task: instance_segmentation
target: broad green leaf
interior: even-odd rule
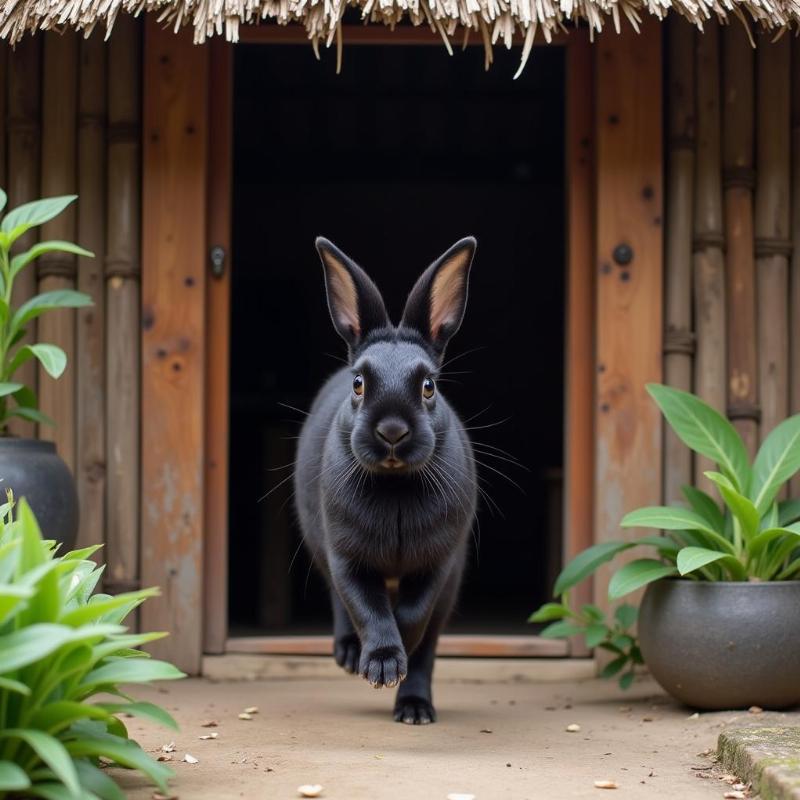
[[[11,326],[12,332],[20,329],[33,319],[48,311],[61,308],[77,308],[91,306],[93,302],[90,296],[84,293],[69,289],[60,289],[46,292],[35,296],[21,305],[14,315]]]
[[[592,648],[597,646],[606,638],[608,631],[607,627],[600,623],[595,623],[587,627],[585,634],[585,642],[587,647]]]
[[[716,472],[708,471],[704,473],[707,478],[716,484],[726,504],[734,516],[739,521],[746,540],[752,538],[759,530],[761,515],[754,504],[750,499],[738,492],[732,483],[726,476]]]
[[[736,580],[743,580],[747,577],[744,567],[735,557],[722,552],[704,548],[688,547],[679,552],[677,562],[678,571],[682,575],[686,575],[712,563],[722,562]]]
[[[104,545],[103,544],[99,544],[71,551],[63,555],[63,560],[86,560],[90,559],[92,555],[102,549]],[[96,564],[92,564],[92,567],[96,567]]]
[[[37,783],[28,790],[28,795],[41,798],[43,800],[73,800],[74,796],[61,783]],[[100,800],[97,796],[91,792],[84,789],[80,795],[81,800]]]
[[[110,612],[131,603],[139,604],[149,597],[153,597],[159,595],[159,590],[154,587],[147,589],[139,590],[134,592],[122,593],[113,597],[94,597],[86,604],[64,614],[59,621],[63,624],[74,626],[83,624],[90,621],[99,620]]]
[[[766,512],[776,496],[781,486],[800,469],[800,414],[796,414],[780,423],[767,435],[760,448],[753,465],[753,482],[751,496],[760,516]]]
[[[650,383],[647,388],[678,437],[690,448],[714,461],[731,480],[739,491],[747,492],[750,481],[750,470],[747,451],[738,433],[731,423],[715,410],[694,395],[674,388]]]
[[[539,622],[546,622],[561,619],[569,615],[569,611],[565,606],[559,603],[550,602],[543,605],[528,618],[528,622],[536,623]]]
[[[147,719],[165,727],[171,728],[178,731],[178,724],[170,714],[160,707],[154,704],[142,701],[128,703],[98,703],[96,706],[106,712],[113,714],[129,714],[136,717]]]
[[[164,632],[151,632],[142,634],[126,634],[110,636],[107,640],[93,647],[93,663],[97,664],[105,658],[119,655],[132,648],[137,648],[144,644],[163,638],[168,635]],[[149,654],[142,651],[136,651],[139,657],[149,658]]]
[[[670,564],[664,564],[659,561],[651,559],[639,559],[626,564],[613,575],[609,583],[608,592],[609,599],[617,599],[630,593],[654,581],[677,574],[676,568]]]
[[[770,528],[759,533],[748,543],[748,551],[751,557],[758,557],[765,547],[774,541],[787,537],[794,537],[796,541],[796,545],[800,547],[800,522],[790,526]]]
[[[50,376],[57,379],[63,374],[67,364],[67,355],[60,347],[50,344],[35,344],[33,345],[25,345],[17,351],[8,371],[13,375],[20,366],[35,356]]]
[[[724,517],[720,508],[716,501],[704,491],[692,486],[683,486],[682,491],[692,509],[706,520],[712,529],[716,531],[722,531],[724,528]]]
[[[78,759],[75,764],[81,785],[96,795],[101,800],[125,800],[125,795],[113,779],[100,769],[87,760]]]
[[[3,233],[10,234],[15,233],[17,238],[32,227],[40,225],[52,219],[58,215],[69,205],[77,199],[77,195],[69,195],[41,199],[24,204],[14,209],[7,214],[0,225],[0,229]],[[24,229],[17,233],[20,228]]]
[[[586,617],[593,621],[599,622],[605,620],[605,614],[596,604],[585,604],[581,606],[581,613]]]
[[[56,424],[54,420],[45,414],[33,408],[27,407],[17,407],[7,415],[10,416],[17,416],[30,421],[54,427]]]
[[[110,715],[100,707],[66,700],[59,700],[45,705],[30,718],[30,726],[47,732],[53,735],[72,725],[75,721],[86,718],[104,720]]]
[[[540,632],[539,637],[550,639],[566,638],[583,633],[583,628],[567,620],[555,621]]]
[[[619,678],[619,685],[622,690],[626,690],[630,688],[634,680],[635,675],[633,671],[629,671]]]
[[[6,677],[0,676],[0,688],[26,697],[31,695],[31,689],[25,684],[19,681],[10,679]]]
[[[800,520],[800,497],[780,502],[778,507],[779,515],[779,525],[784,526]]]
[[[26,789],[30,786],[30,781],[26,773],[17,764],[7,761],[0,761],[0,792],[13,791],[20,791]]]
[[[683,532],[685,530],[697,530],[710,537],[722,547],[733,553],[735,548],[719,533],[711,528],[702,516],[691,510],[676,506],[666,506],[664,507],[647,507],[635,510],[624,517],[621,523],[622,527],[646,527]]]
[[[13,257],[10,266],[10,273],[12,278],[16,276],[20,270],[42,255],[49,252],[64,252],[86,257],[94,257],[93,253],[70,242],[57,240],[50,240],[42,242],[36,244],[28,250]]]
[[[23,602],[34,595],[34,590],[30,587],[7,584],[0,584],[0,625],[2,625],[10,616],[13,611],[17,610],[22,606]]]
[[[602,542],[586,549],[576,556],[562,571],[557,578],[554,588],[554,595],[559,596],[573,587],[590,575],[601,565],[611,560],[618,554],[634,546],[632,542]]]
[[[607,664],[600,672],[600,677],[605,678],[610,678],[617,674],[624,668],[628,661],[627,655],[621,655]]]
[[[23,388],[23,384],[8,382],[0,382],[0,397],[11,395]]]
[[[621,604],[615,611],[614,616],[617,621],[622,627],[624,629],[630,628],[636,622],[638,615],[638,607],[628,604]]]
[[[7,196],[6,192],[0,189],[0,212],[4,210],[6,206],[7,202]]]
[[[160,680],[175,680],[186,676],[170,663],[153,659],[142,660],[136,659],[123,659],[125,660],[114,661],[101,665],[86,676],[81,683],[81,687],[85,689],[106,684],[129,683],[142,683]]]
[[[639,546],[647,546],[654,547],[658,550],[660,555],[667,557],[674,557],[677,553],[680,547],[671,536],[659,535],[653,535],[637,538],[634,543]]]
[[[77,800],[83,800],[77,774],[72,759],[62,743],[57,739],[44,732],[29,728],[21,729],[11,729],[0,731],[0,738],[9,739],[18,739],[28,745],[36,754],[53,772],[64,785],[71,796]]]

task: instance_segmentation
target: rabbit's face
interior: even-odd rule
[[[369,470],[386,473],[400,473],[421,469],[432,457],[436,449],[437,430],[441,428],[443,410],[437,396],[436,377],[437,365],[429,352],[419,344],[403,339],[401,331],[387,336],[386,340],[373,343],[358,354],[352,369],[352,388],[346,406],[351,425],[350,444],[353,454],[362,466]]]

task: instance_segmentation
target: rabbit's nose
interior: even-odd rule
[[[396,418],[388,418],[380,421],[375,430],[376,435],[381,439],[387,443],[394,446],[407,437],[410,432],[408,425],[400,419]]]

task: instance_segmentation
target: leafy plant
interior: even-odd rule
[[[604,646],[613,641],[613,629],[609,627],[609,638],[599,639],[599,621],[586,614],[586,605],[579,613],[570,606],[569,591],[623,551],[643,546],[653,549],[655,557],[641,558],[628,562],[612,575],[608,588],[609,600],[617,600],[657,580],[673,577],[709,581],[780,581],[800,578],[800,500],[778,500],[784,484],[800,470],[800,414],[789,417],[767,435],[751,465],[742,438],[728,420],[696,396],[670,387],[652,384],[646,388],[679,438],[691,449],[715,462],[717,470],[704,473],[716,487],[719,499],[691,485],[683,488],[686,506],[644,507],[626,514],[621,523],[624,528],[650,528],[665,532],[626,541],[603,542],[586,549],[568,564],[555,581],[554,594],[561,601],[544,605],[531,617],[531,621],[559,620],[564,626],[551,625],[542,634],[556,638],[583,634],[590,646]],[[635,664],[638,648],[627,650],[628,662]],[[616,662],[626,653],[619,651]]]
[[[141,771],[164,791],[171,771],[151,758],[128,735],[119,713],[143,717],[173,728],[177,725],[168,713],[154,704],[134,701],[118,685],[180,678],[184,675],[167,662],[152,659],[138,647],[166,635],[160,633],[128,634],[121,623],[135,607],[158,592],[152,588],[118,595],[92,594],[104,570],[88,558],[99,548],[94,546],[57,557],[54,543],[43,540],[31,509],[23,499],[13,511],[10,503],[0,506],[0,800],[9,797],[39,797],[48,800],[124,800],[123,792],[101,766],[109,763]],[[96,699],[97,695],[111,695],[116,700]]]
[[[0,222],[0,433],[6,433],[9,420],[13,417],[20,417],[38,423],[53,424],[51,419],[39,411],[36,395],[31,388],[13,380],[18,368],[32,358],[37,359],[48,374],[54,378],[60,377],[66,367],[67,357],[61,348],[53,344],[23,342],[29,324],[43,313],[56,309],[85,307],[92,304],[91,298],[84,293],[67,289],[48,291],[28,299],[17,308],[12,307],[12,294],[15,281],[22,270],[28,267],[43,254],[56,251],[90,257],[92,253],[70,242],[53,240],[37,243],[27,251],[11,256],[11,250],[17,240],[29,230],[54,218],[75,200],[75,195],[48,198],[21,205],[4,216]],[[6,193],[0,190],[0,213],[5,208],[7,201]]]

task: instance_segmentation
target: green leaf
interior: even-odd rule
[[[54,428],[56,424],[54,420],[42,412],[36,409],[28,407],[17,407],[7,415],[10,417],[15,415],[33,422],[50,426]]]
[[[0,385],[0,397],[7,396],[13,394],[23,388],[23,385],[18,383],[2,382]]]
[[[704,473],[707,478],[716,484],[726,504],[734,516],[739,521],[746,540],[751,538],[759,531],[761,515],[751,500],[738,492],[730,480],[724,475],[710,471]]]
[[[740,436],[731,423],[715,410],[694,395],[674,388],[650,383],[646,388],[659,407],[678,437],[693,450],[709,458],[720,466],[721,471],[729,477],[739,491],[746,492],[750,482],[750,470],[747,452]]]
[[[181,678],[186,676],[173,665],[163,661],[152,659],[143,660],[135,659],[126,659],[118,661],[114,661],[101,665],[86,676],[81,683],[81,688],[87,688],[101,686],[106,684],[129,683],[142,683],[160,680],[172,680]]]
[[[0,688],[10,692],[19,694],[26,697],[31,696],[31,689],[26,684],[6,677],[0,676]]]
[[[778,507],[779,517],[779,525],[784,526],[800,520],[800,498],[796,498],[781,502]]]
[[[621,676],[618,683],[621,689],[625,690],[629,689],[632,684],[634,680],[634,672],[630,671]]]
[[[608,628],[604,625],[600,623],[595,623],[587,627],[585,634],[585,642],[587,647],[593,648],[599,645],[607,636],[608,632]]]
[[[568,610],[563,604],[550,602],[543,605],[528,618],[528,622],[536,623],[537,622],[547,622],[564,618],[570,614]]]
[[[53,772],[64,785],[72,797],[81,800],[84,796],[81,792],[77,774],[72,759],[62,743],[57,739],[41,731],[30,729],[12,729],[0,731],[0,738],[17,739],[28,745],[36,754]]]
[[[114,714],[122,713],[150,720],[162,726],[178,731],[178,724],[169,713],[157,705],[148,702],[140,701],[139,702],[123,703],[102,703],[96,704],[97,707],[109,713]]]
[[[678,553],[677,565],[680,575],[686,575],[712,563],[721,562],[737,580],[744,580],[746,575],[743,565],[735,557],[719,551],[696,547],[686,547]]]
[[[16,353],[9,368],[9,374],[13,375],[19,367],[33,357],[37,358],[49,375],[56,379],[62,375],[67,365],[67,355],[60,347],[50,344],[35,344],[22,346]]]
[[[682,491],[693,510],[705,519],[712,529],[716,531],[720,531],[724,530],[724,517],[720,508],[716,501],[709,495],[705,492],[693,486],[683,486]]]
[[[7,214],[0,225],[0,230],[7,234],[16,234],[15,239],[31,228],[42,224],[52,219],[61,213],[68,206],[77,199],[77,195],[70,195],[46,198],[24,204],[14,209]],[[17,233],[18,228],[24,229]]]
[[[796,414],[777,425],[765,438],[758,452],[753,465],[753,482],[751,496],[760,516],[766,512],[776,496],[781,486],[800,469],[800,414]]]
[[[614,574],[609,582],[608,595],[610,599],[617,599],[630,593],[654,581],[677,574],[676,568],[670,564],[665,564],[653,559],[639,559],[627,563]]]
[[[584,616],[593,621],[598,622],[604,621],[605,615],[603,611],[595,604],[585,604],[581,606],[581,612]]]
[[[614,616],[623,629],[627,629],[634,625],[638,617],[638,607],[628,604],[620,604],[615,611]]]
[[[93,253],[70,242],[57,240],[51,240],[40,242],[36,244],[28,250],[13,257],[10,266],[10,272],[12,279],[18,274],[20,270],[45,253],[54,252],[64,252],[86,257],[94,257]]]
[[[71,800],[75,797],[61,784],[57,783],[37,783],[28,790],[29,795],[47,800]],[[84,789],[81,794],[81,800],[99,800],[96,795]]]
[[[125,800],[125,795],[113,779],[86,759],[78,759],[75,764],[81,785],[102,800]]]
[[[565,620],[554,622],[541,631],[539,636],[543,638],[550,639],[566,638],[583,633],[583,628],[578,625]]]
[[[5,209],[7,202],[7,196],[6,192],[0,189],[0,212]]]
[[[69,289],[61,289],[42,293],[31,298],[20,306],[14,315],[11,326],[11,331],[17,331],[33,319],[48,311],[63,308],[77,308],[91,306],[93,302],[90,296],[84,293]]]
[[[729,542],[719,533],[711,528],[702,516],[691,510],[676,506],[668,506],[666,507],[647,507],[638,509],[626,515],[621,522],[622,527],[650,527],[659,529],[676,531],[693,530],[699,531],[711,538],[722,548],[728,549],[731,553],[735,552],[733,545]]]
[[[11,791],[20,791],[26,789],[31,785],[27,774],[17,765],[8,761],[0,761],[0,792]]]
[[[95,596],[87,603],[63,615],[59,621],[63,624],[74,626],[81,625],[87,622],[99,620],[112,611],[132,603],[139,604],[149,597],[153,597],[159,594],[159,589],[155,587],[121,594],[112,597],[106,596]]]
[[[628,662],[628,655],[621,655],[608,663],[600,672],[600,677],[606,679],[610,678],[619,673],[625,666]]]
[[[30,727],[36,728],[47,732],[53,735],[72,725],[75,721],[87,718],[104,720],[110,715],[100,707],[67,700],[59,700],[45,705],[32,716],[29,723]]]
[[[618,554],[634,546],[632,542],[602,542],[586,549],[576,556],[562,571],[555,582],[554,595],[559,596],[573,587],[590,575],[601,565],[611,560]]]
[[[782,527],[769,528],[756,535],[748,544],[748,551],[751,558],[757,557],[763,550],[767,546],[772,542],[787,537],[795,537],[797,546],[800,546],[800,523],[795,523],[794,525]]]

